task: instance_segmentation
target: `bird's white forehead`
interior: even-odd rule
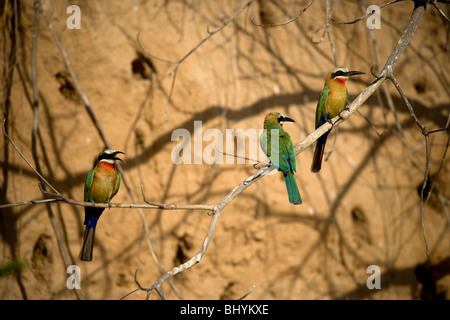
[[[335,73],[339,71],[343,72],[345,73],[349,71],[345,68],[336,68],[338,69],[334,69],[332,73],[334,74]],[[345,76],[341,75],[342,76],[337,76],[333,78],[335,79],[340,78],[347,79],[348,77],[349,76]]]
[[[347,72],[349,71],[345,68],[337,68],[333,70],[333,74],[334,73],[338,71]]]
[[[106,149],[102,152],[108,154],[112,154],[116,151],[114,150],[110,149]]]

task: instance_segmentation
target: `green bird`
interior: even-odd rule
[[[301,204],[302,200],[298,188],[294,174],[296,170],[296,160],[295,149],[289,134],[282,128],[284,121],[296,122],[292,119],[284,116],[278,112],[271,112],[264,118],[264,131],[260,138],[260,144],[262,149],[270,160],[273,166],[283,173],[289,198],[290,203],[297,204]]]
[[[96,166],[88,173],[85,183],[84,194],[84,202],[103,203],[109,203],[111,200],[117,193],[119,189],[121,181],[121,175],[116,166],[115,162],[116,160],[123,161],[122,159],[116,157],[116,155],[123,152],[106,149],[99,154],[96,162]],[[85,261],[91,261],[92,259],[95,231],[99,218],[105,208],[85,207],[85,218],[84,223],[86,226],[80,256],[80,260]]]
[[[319,99],[316,110],[315,125],[316,129],[326,122],[330,121],[333,118],[340,114],[340,113],[348,103],[349,95],[345,85],[347,79],[352,76],[366,73],[355,71],[347,71],[344,67],[331,70],[327,75],[324,87]],[[311,167],[311,171],[316,173],[320,171],[324,151],[327,138],[331,130],[331,129],[320,137],[317,141],[314,153]]]

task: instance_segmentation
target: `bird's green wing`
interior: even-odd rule
[[[284,173],[288,173],[292,171],[296,171],[296,164],[295,149],[290,137],[288,133],[284,130],[280,130],[280,142],[279,151],[280,149],[279,156],[279,169]]]
[[[118,180],[117,178],[115,189],[113,194],[112,195],[110,200],[116,195],[120,187],[122,176],[121,178],[121,174],[118,170],[117,175],[118,173]]]
[[[260,137],[260,144],[262,149],[267,156],[270,160],[273,166],[280,168],[280,160],[281,162],[280,152],[282,152],[280,145],[280,132],[283,130],[269,128],[265,128],[263,133]],[[271,136],[275,133],[275,137]]]
[[[315,123],[316,129],[321,125],[324,123],[321,123],[321,122],[324,115],[325,104],[328,97],[329,92],[329,88],[328,87],[324,87],[319,99],[316,110],[316,116]]]
[[[349,94],[347,88],[346,89],[346,97],[345,106],[348,104],[349,100]]]
[[[292,171],[296,171],[296,161],[295,148],[293,143],[289,136],[287,136],[286,139],[286,147],[288,154],[289,159],[291,167],[294,170]]]
[[[90,192],[93,181],[94,174],[95,170],[93,169],[91,170],[90,170],[87,176],[85,181],[84,194],[84,201],[87,202],[91,200],[90,198],[89,200],[90,194]]]

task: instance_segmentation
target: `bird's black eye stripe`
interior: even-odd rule
[[[105,153],[101,153],[103,154],[99,155],[97,161],[99,162],[104,159],[106,159],[106,154]]]
[[[339,70],[333,73],[332,74],[332,78],[335,78],[339,76],[345,75],[345,72],[341,71],[343,70]]]
[[[114,155],[113,157],[113,154],[103,153],[100,156],[99,154],[97,161],[100,162],[101,160],[108,159],[113,159]]]

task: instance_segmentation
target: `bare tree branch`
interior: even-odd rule
[[[335,8],[331,9],[330,8],[330,1],[326,0],[326,16],[325,27],[323,32],[321,38],[317,41],[312,40],[314,36],[322,27],[318,28],[315,33],[311,36],[311,41],[315,44],[320,44],[324,39],[326,33],[327,36],[329,41],[330,47],[333,57],[334,64],[335,66],[339,66],[339,65],[334,47],[334,45],[331,37],[330,24],[331,15],[333,14]]]
[[[5,204],[0,204],[0,209],[4,208],[28,205],[45,204],[59,202],[59,203],[63,202],[74,205],[81,206],[89,206],[101,208],[129,208],[175,210],[190,210],[215,211],[215,205],[197,204],[165,204],[153,203],[147,200],[142,185],[141,188],[143,199],[146,204],[130,203],[96,203],[79,201],[72,199],[66,197],[50,184],[33,166],[18,148],[14,141],[9,136],[6,131],[6,120],[3,120],[3,133],[8,140],[14,147],[18,153],[28,165],[38,176],[41,180],[38,184],[41,192],[48,197],[45,199],[33,200],[15,203]],[[41,181],[51,188],[53,192],[46,191],[43,187]]]
[[[67,56],[67,54],[49,19],[44,11],[41,11],[46,21],[48,27],[56,44],[57,45],[62,57],[68,71],[74,83],[76,90],[82,101],[89,115],[99,134],[107,147],[110,145],[107,138],[102,129],[100,124],[97,120],[91,106],[89,101],[75,73]]]
[[[275,24],[260,24],[255,22],[255,18],[253,16],[249,18],[255,26],[262,27],[272,27],[283,26],[288,24],[296,20],[311,6],[314,1],[315,0],[311,0],[295,17],[284,22],[279,23]]]
[[[40,165],[37,148],[37,144],[39,123],[39,91],[37,75],[37,50],[38,42],[41,7],[41,3],[40,0],[34,0],[34,13],[35,15],[32,48],[31,65],[33,92],[33,117],[32,130],[31,145],[32,153],[36,168],[36,172],[38,172],[40,179],[42,176],[42,171]],[[65,266],[67,266],[71,264],[68,253],[68,250],[64,243],[61,229],[57,222],[51,206],[47,202],[46,206],[49,219],[56,237],[59,251]],[[81,297],[77,291],[75,294],[79,299]],[[5,134],[5,122],[3,122],[3,130]],[[39,180],[48,183],[46,180]],[[41,187],[45,189],[45,185]]]
[[[421,216],[422,230],[425,244],[426,248],[426,253],[429,258],[430,253],[427,241],[424,222],[424,191],[429,179],[430,167],[429,133],[427,131],[425,127],[420,121],[416,115],[412,106],[392,73],[391,75],[390,73],[389,78],[395,86],[400,94],[408,109],[412,118],[413,118],[422,131],[422,133],[425,137],[426,153],[426,166],[424,175],[424,179],[421,191],[421,206],[420,204],[421,212]]]
[[[4,135],[13,146],[18,153],[21,157],[27,164],[38,176],[41,180],[42,181],[47,185],[57,194],[59,194],[59,192],[42,176],[40,172],[33,167],[33,166],[23,154],[19,149],[12,139],[11,139],[7,133],[6,126],[7,128],[6,119],[4,119],[2,123],[2,127],[3,133]]]
[[[241,297],[237,300],[243,300],[253,292],[256,287],[257,286],[253,285],[252,288]]]
[[[174,268],[163,275],[151,286],[145,289],[147,292],[147,299],[148,299],[152,290],[156,290],[159,292],[163,283],[173,276],[190,268],[201,261],[212,239],[215,229],[216,228],[223,209],[241,193],[251,185],[257,181],[270,171],[274,170],[274,166],[270,168],[265,168],[260,170],[242,182],[225,196],[215,207],[211,220],[210,225],[199,252],[188,261]]]
[[[375,10],[370,11],[372,12],[367,13],[359,18],[356,19],[348,22],[340,22],[336,20],[333,18],[331,18],[331,21],[337,24],[354,24],[362,20],[363,19],[372,15],[375,13]],[[406,0],[394,0],[392,1],[387,3],[380,6],[379,8],[381,9],[385,7],[398,2],[404,1]]]
[[[432,4],[440,14],[444,20],[445,21],[448,23],[450,23],[450,19],[438,5],[438,1],[437,0],[433,0],[432,3]],[[448,4],[450,2],[443,2]]]

